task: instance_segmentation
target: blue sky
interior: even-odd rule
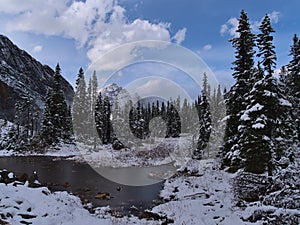
[[[300,16],[299,12],[300,4],[298,0],[285,1],[281,0],[230,0],[226,1],[214,0],[109,0],[89,0],[85,1],[57,0],[48,1],[32,0],[25,1],[19,0],[0,0],[0,33],[6,35],[21,48],[27,51],[44,64],[54,67],[58,61],[61,65],[63,74],[73,85],[76,78],[79,67],[83,67],[85,71],[99,56],[123,44],[134,41],[151,40],[171,41],[191,50],[202,58],[214,73],[221,84],[228,87],[233,83],[230,69],[234,56],[233,50],[228,40],[235,35],[234,28],[241,9],[245,9],[253,25],[254,31],[256,31],[260,21],[266,13],[270,14],[273,26],[276,31],[274,35],[279,67],[289,62],[288,54],[294,32],[300,35]]]

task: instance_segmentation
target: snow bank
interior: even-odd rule
[[[69,225],[80,225],[84,224],[93,225],[132,224],[160,224],[160,221],[150,221],[143,219],[139,219],[136,217],[130,217],[116,218],[111,215],[109,207],[103,207],[95,209],[95,214],[90,214],[89,211],[84,208],[79,198],[69,194],[66,192],[57,192],[51,193],[48,188],[44,187],[40,188],[30,188],[25,185],[18,185],[16,186],[12,183],[7,185],[0,183],[0,219],[0,225],[4,221],[12,225],[19,224],[46,225],[58,224]]]
[[[6,184],[0,184],[1,193],[0,194],[0,211],[4,220],[12,224],[18,224],[26,222],[30,222],[33,224],[41,225],[56,224],[65,224],[63,225],[72,224],[99,224],[99,219],[91,214],[85,209],[82,206],[80,199],[65,192],[55,192],[51,194],[49,190],[45,187],[36,189],[30,188],[25,185],[19,185],[15,186],[12,184],[4,185]],[[100,223],[103,224],[110,224],[108,223]]]
[[[193,173],[193,175],[182,172],[180,176],[176,176],[166,181],[164,188],[159,195],[167,202],[153,208],[152,212],[162,215],[166,215],[169,219],[173,219],[175,224],[193,224],[197,225],[220,224],[226,225],[239,224],[256,224],[254,223],[246,223],[241,219],[246,214],[240,208],[232,206],[234,197],[231,188],[230,180],[236,176],[217,169],[217,164],[212,160],[201,160],[200,163],[196,160],[189,161],[188,173]],[[198,169],[198,173],[194,172]]]

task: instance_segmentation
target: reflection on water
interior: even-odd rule
[[[37,171],[38,177],[41,183],[48,186],[52,191],[61,190],[66,190],[81,197],[82,201],[91,201],[94,206],[105,206],[109,205],[112,209],[124,213],[128,213],[133,205],[142,210],[153,206],[153,200],[158,199],[159,192],[162,187],[162,182],[160,182],[153,184],[155,178],[151,178],[148,174],[149,172],[158,173],[160,170],[154,170],[150,167],[139,170],[132,168],[117,169],[107,168],[102,168],[102,174],[108,173],[124,181],[123,183],[127,184],[131,183],[135,185],[142,181],[151,184],[146,186],[131,186],[119,184],[107,179],[96,172],[87,164],[79,163],[67,160],[52,160],[55,158],[49,157],[0,157],[0,169],[4,168],[8,170],[14,171],[17,175],[25,173],[31,175],[33,171]],[[96,199],[95,196],[99,193],[103,193],[108,192],[111,198],[106,200]],[[171,169],[171,165],[166,165],[162,167],[163,171]]]
[[[139,167],[117,168],[102,167],[98,168],[94,168],[96,171],[106,178],[118,183],[125,185],[135,186],[152,185],[160,182],[166,178],[170,175],[174,174],[174,173],[176,169],[172,164],[166,164],[168,165],[157,166]]]

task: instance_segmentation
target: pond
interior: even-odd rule
[[[80,197],[83,202],[91,202],[95,207],[102,206],[110,206],[111,209],[121,214],[137,214],[138,212],[154,206],[154,201],[159,199],[159,193],[164,182],[154,182],[148,174],[153,168],[149,167],[148,169],[136,170],[133,168],[111,169],[113,168],[101,168],[102,172],[111,173],[115,176],[120,176],[120,178],[131,179],[135,177],[139,177],[152,184],[143,186],[132,186],[116,183],[100,175],[87,164],[64,159],[61,158],[36,156],[25,157],[0,157],[0,169],[6,169],[13,172],[17,175],[21,175],[26,172],[29,176],[36,170],[39,181],[53,191],[58,191],[65,190]],[[109,197],[102,199],[94,197],[100,193],[109,193]],[[155,167],[156,170],[161,168],[165,171],[167,169],[173,167],[170,165],[166,165],[159,167]]]

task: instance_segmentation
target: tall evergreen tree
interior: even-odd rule
[[[208,96],[208,89],[209,83],[208,85],[208,80],[206,72],[203,73],[202,82],[202,89],[203,87],[202,92],[203,93],[207,96]]]
[[[166,121],[167,129],[167,133],[166,137],[179,137],[181,132],[181,121],[180,116],[177,110],[174,106],[171,100],[167,102]]]
[[[257,37],[257,46],[259,50],[258,54],[256,55],[259,57],[263,56],[262,64],[263,64],[265,72],[270,76],[273,75],[274,69],[276,66],[276,61],[277,59],[275,51],[275,47],[273,44],[273,36],[270,34],[275,32],[271,25],[270,19],[268,15],[266,15],[263,20],[259,28],[260,32],[261,32]]]
[[[267,15],[260,26],[261,33],[258,35],[259,51],[257,55],[262,57],[263,69],[258,64],[258,69],[253,72],[252,80],[253,86],[249,93],[244,96],[247,100],[248,104],[246,109],[240,117],[239,120],[240,125],[238,129],[238,133],[239,139],[238,144],[234,146],[233,158],[239,162],[237,165],[238,167],[245,166],[246,171],[254,173],[263,173],[267,171],[271,177],[276,166],[276,161],[280,160],[286,153],[285,149],[289,149],[290,145],[290,133],[292,130],[289,114],[290,110],[290,104],[286,99],[280,88],[277,80],[273,75],[273,68],[276,63],[276,54],[272,43],[273,37],[269,34],[274,31],[271,26]]]
[[[92,78],[89,78],[87,89],[86,93],[87,93],[86,99],[88,100],[86,101],[87,107],[87,116],[86,121],[87,125],[87,137],[90,141],[92,137],[92,127],[93,119],[92,121],[93,115],[92,117],[93,112],[92,105]]]
[[[85,81],[84,73],[82,68],[80,68],[79,71],[78,76],[76,80],[75,94],[73,104],[73,112],[72,110],[74,128],[75,134],[77,139],[82,141],[87,139],[88,137],[88,133],[89,129],[88,124],[89,116],[88,118],[89,109],[88,102],[87,89]]]
[[[46,99],[44,112],[43,116],[42,129],[41,136],[46,145],[58,144],[59,142],[68,143],[72,142],[72,136],[73,136],[71,123],[70,112],[66,103],[64,95],[62,91],[61,84],[61,69],[58,63],[55,70],[54,78],[54,82],[52,90],[48,91],[47,97]]]
[[[202,99],[199,95],[198,102],[198,106],[199,128],[199,135],[196,149],[193,154],[193,157],[197,159],[201,159],[203,155],[204,151],[208,146],[209,141],[212,127],[211,124],[211,116],[209,107],[209,103],[206,96],[204,90],[203,92]]]
[[[269,127],[273,149],[270,150],[269,155],[268,169],[269,175],[272,175],[274,169],[276,169],[276,161],[280,160],[282,156],[287,156],[292,147],[292,137],[295,129],[293,124],[291,121],[291,104],[286,97],[284,90],[280,87],[280,83],[274,76],[274,69],[276,65],[276,58],[275,47],[272,42],[274,37],[270,34],[275,32],[271,26],[270,19],[268,15],[266,15],[263,20],[260,26],[260,33],[257,40],[258,44],[259,51],[257,56],[262,57],[262,61],[264,69],[266,75],[264,79],[265,85],[265,94],[267,97],[265,100],[266,110],[265,114],[269,119]]]
[[[95,107],[97,99],[98,93],[98,82],[96,74],[96,71],[94,71],[91,82],[91,99],[90,114],[91,128],[90,128],[92,131],[92,136],[94,144],[94,146],[96,145],[96,141],[97,139],[96,134],[95,117]]]
[[[104,113],[104,133],[103,144],[107,144],[111,143],[112,128],[111,121],[111,105],[108,96],[105,96],[103,101]]]
[[[96,103],[95,110],[95,122],[98,135],[101,140],[102,144],[106,145],[112,143],[113,139],[113,133],[111,117],[112,117],[111,106],[108,96],[105,96],[103,99],[101,92],[100,92]]]
[[[287,77],[286,75],[285,85],[286,83],[287,96],[290,102],[291,102],[293,106],[293,110],[292,115],[297,132],[296,137],[298,142],[300,142],[300,118],[299,120],[300,114],[300,41],[297,36],[296,33],[293,38],[293,44],[291,47],[290,54],[292,58],[287,67],[288,68]]]
[[[104,137],[105,133],[104,120],[105,116],[104,115],[104,111],[103,100],[101,92],[100,92],[98,97],[96,101],[95,110],[95,122],[98,135],[102,143],[104,143]]]
[[[233,77],[235,78],[236,82],[230,90],[226,95],[227,117],[227,124],[224,139],[225,143],[223,147],[224,161],[224,165],[231,165],[231,158],[233,150],[233,147],[237,144],[238,140],[237,134],[239,123],[239,119],[241,115],[246,108],[247,103],[243,97],[252,89],[251,78],[253,73],[254,67],[254,59],[255,35],[252,33],[248,17],[245,11],[243,9],[240,14],[238,29],[235,31],[240,35],[230,40],[234,48],[236,49],[235,54],[236,59],[233,63],[234,67]]]
[[[259,64],[256,74],[257,79],[260,79],[255,83],[253,88],[247,96],[250,103],[244,112],[241,116],[239,120],[240,125],[238,130],[239,138],[238,144],[234,149],[234,156],[232,160],[238,160],[241,165],[241,159],[244,160],[245,168],[246,171],[257,173],[261,173],[265,172],[268,163],[270,159],[269,153],[272,149],[271,137],[270,128],[269,118],[265,114],[267,109],[265,104],[266,98],[269,97],[265,95],[266,83],[263,81],[264,77],[264,73]],[[235,165],[234,161],[232,165]]]

